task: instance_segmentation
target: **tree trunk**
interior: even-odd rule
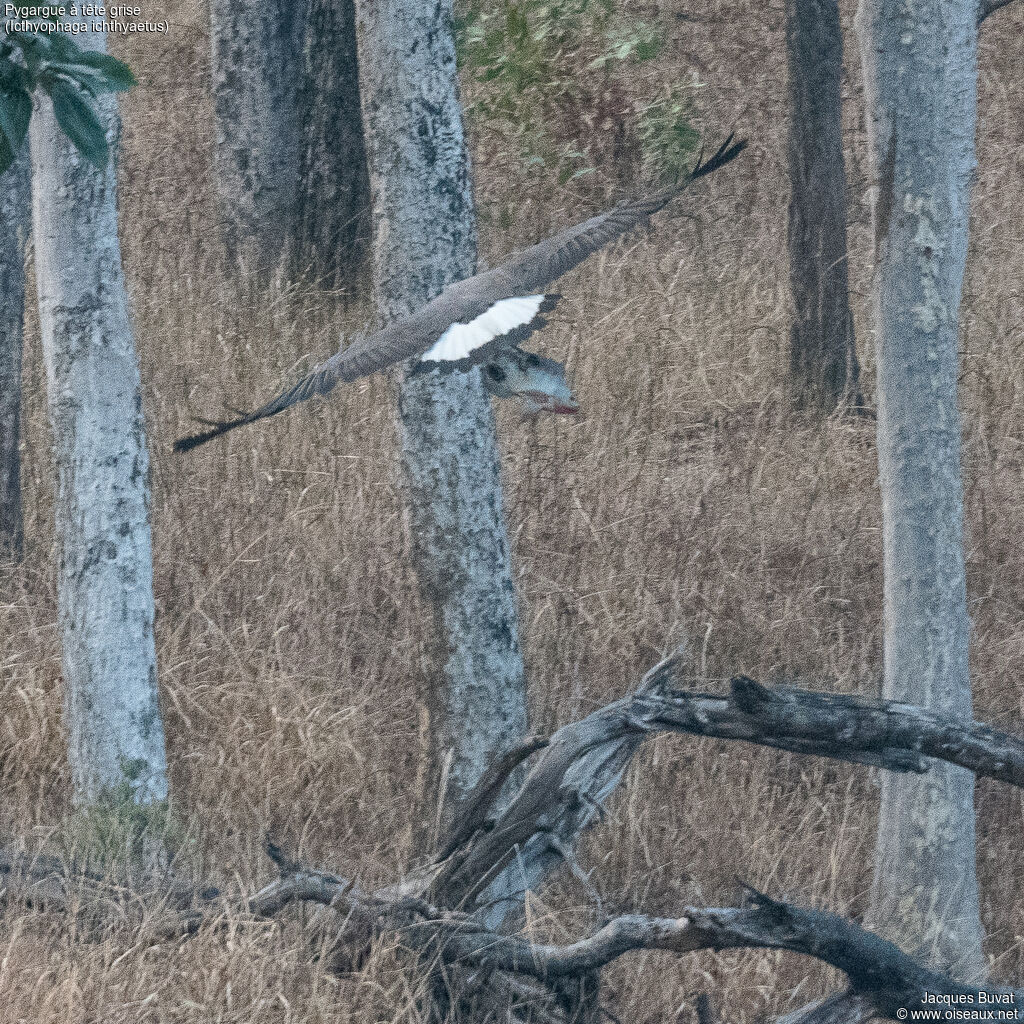
[[[789,70],[790,122],[788,152],[791,192],[788,216],[790,279],[795,314],[790,337],[791,383],[795,407],[828,414],[844,401],[859,404],[859,370],[848,294],[846,177],[843,157],[840,88],[843,47],[837,0],[787,0],[786,36]]]
[[[467,374],[407,376],[400,389],[399,416],[413,558],[423,602],[434,620],[426,632],[433,639],[422,698],[435,780],[448,760],[446,805],[465,794],[494,756],[516,742],[526,730],[525,684],[492,410],[477,371]],[[448,284],[473,273],[475,264],[475,228],[469,166],[458,95],[450,0],[431,6],[412,0],[357,0],[360,79],[372,195],[374,284],[381,314],[392,318],[418,308]]]
[[[31,218],[30,165],[26,146],[0,181],[0,557],[20,559],[23,549],[23,530],[20,476],[20,439],[21,385],[25,280],[24,273],[25,245]]]
[[[57,125],[49,99],[40,99],[30,128],[33,196],[33,227],[41,327],[57,476],[56,525],[59,556],[58,598],[74,796],[78,804],[93,804],[109,796],[147,802],[167,797],[167,770],[157,689],[148,480],[149,468],[142,412],[139,371],[129,318],[117,229],[115,169],[112,164],[100,172],[79,156]],[[116,99],[107,96],[97,103],[115,152],[118,124]],[[82,47],[106,50],[104,33],[89,31],[75,37]]]
[[[353,0],[311,0],[306,25],[302,147],[291,261],[295,274],[311,272],[320,285],[336,289],[351,281],[363,260],[369,227],[369,190],[359,97]]]
[[[971,695],[968,671],[968,623],[963,544],[960,421],[957,403],[959,308],[967,248],[969,192],[975,157],[977,10],[975,0],[925,0],[909,5],[879,0],[861,0],[858,23],[866,81],[871,151],[877,180],[874,214],[876,269],[874,288],[878,374],[878,448],[883,510],[885,637],[884,696],[971,717]],[[967,975],[983,970],[975,855],[973,779],[968,771],[941,764],[921,778],[884,776],[874,884],[874,914],[891,937],[923,952],[934,963]]]
[[[224,239],[230,260],[244,278],[267,279],[280,264],[293,225],[299,172],[301,119],[299,113],[302,77],[302,48],[305,2],[246,0],[211,0],[211,61],[216,137],[213,157]]]
[[[276,0],[268,5],[247,0],[211,0],[211,24],[213,87],[217,130],[214,163],[225,241],[231,261],[242,275],[265,281],[283,265],[294,275],[312,274],[324,287],[340,287],[360,268],[369,199],[358,86],[353,0]]]

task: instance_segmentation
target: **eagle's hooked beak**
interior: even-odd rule
[[[483,368],[482,377],[485,385],[491,393],[503,398],[516,397],[522,401],[525,415],[534,415],[544,412],[559,414],[576,414],[580,409],[566,378],[564,365],[557,361],[515,348],[499,351]]]

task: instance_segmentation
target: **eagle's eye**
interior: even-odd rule
[[[526,356],[525,362],[528,367],[534,368],[540,366],[541,360],[535,353],[527,353]]]
[[[507,377],[506,371],[496,364],[492,363],[486,364],[486,371],[489,377],[499,383],[503,382]]]

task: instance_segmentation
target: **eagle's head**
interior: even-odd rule
[[[503,398],[515,397],[521,399],[527,413],[548,412],[562,414],[577,413],[579,408],[566,378],[564,365],[558,361],[513,347],[498,350],[481,369],[483,382],[490,393]]]

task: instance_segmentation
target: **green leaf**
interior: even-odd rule
[[[31,95],[34,85],[34,81],[28,69],[12,62],[11,58],[2,58],[0,62],[0,90],[5,91],[23,90]]]
[[[46,38],[50,46],[51,58],[57,61],[74,61],[82,52],[77,43],[68,35],[58,32],[46,34]]]
[[[19,32],[10,34],[20,49],[29,74],[34,77],[38,72],[40,63],[44,58],[49,49],[49,41],[40,34]]]
[[[58,78],[62,78],[72,85],[82,90],[93,100],[97,99],[100,94],[107,91],[100,76],[84,68],[76,68],[70,65],[50,65]],[[51,75],[51,79],[55,76]]]
[[[138,84],[136,78],[127,64],[107,54],[90,50],[81,50],[68,62],[70,74],[75,74],[74,67],[80,65],[90,69],[92,78],[100,77],[105,84],[104,92],[123,92]]]
[[[12,155],[18,153],[27,132],[32,112],[32,103],[30,93],[20,88],[8,88],[0,89],[0,130],[11,151]]]
[[[79,91],[66,82],[59,79],[50,84],[48,90],[53,101],[54,113],[58,124],[82,155],[101,170],[107,163],[109,152],[104,129],[95,112]]]

